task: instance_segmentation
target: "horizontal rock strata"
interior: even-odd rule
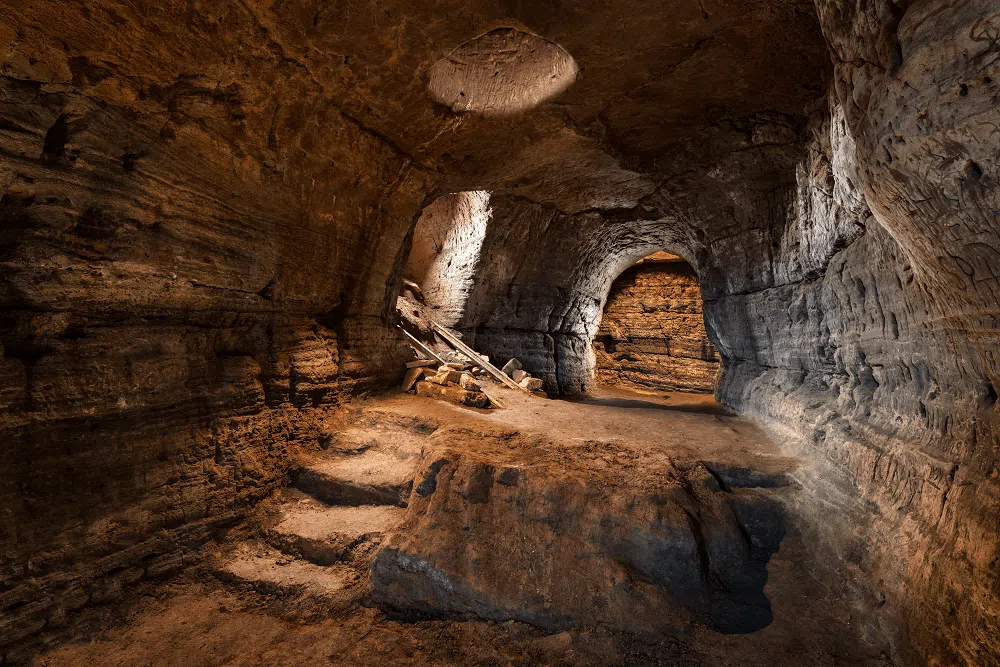
[[[597,381],[607,385],[635,387],[645,389],[713,393],[720,368],[719,358],[705,331],[700,291],[696,276],[690,266],[675,256],[664,253],[646,259],[619,276],[612,285],[594,343]]]

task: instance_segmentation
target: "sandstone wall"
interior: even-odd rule
[[[802,238],[805,228],[821,229],[834,253],[823,273],[748,294],[720,298],[710,312],[723,354],[732,359],[719,394],[729,405],[794,427],[804,451],[836,462],[875,509],[864,564],[887,597],[886,610],[905,620],[894,627],[901,646],[915,646],[914,663],[983,664],[995,661],[998,618],[995,603],[998,559],[997,450],[1000,443],[997,273],[1000,245],[994,209],[995,98],[997,9],[976,2],[846,3],[817,2],[822,25],[833,50],[836,72],[829,133],[818,138],[799,176],[799,193],[785,234]],[[863,236],[837,234],[839,211],[860,211],[858,192],[870,210]],[[742,327],[750,336],[725,336]],[[824,198],[836,206],[816,206]]]
[[[705,331],[700,291],[695,273],[686,262],[667,253],[657,253],[628,268],[612,285],[594,343],[597,381],[602,384],[668,391],[714,392],[720,367],[719,358]]]
[[[424,208],[414,229],[411,249],[404,271],[404,277],[418,284],[424,296],[424,307],[432,309],[425,315],[444,326],[453,327],[462,317],[481,255],[482,245],[490,219],[489,192],[477,191],[455,193],[441,197]]]
[[[5,3],[0,14],[0,402],[0,654],[32,635],[68,625],[75,610],[113,600],[133,581],[178,570],[204,542],[232,525],[280,483],[296,446],[314,446],[321,435],[310,408],[337,402],[355,388],[384,383],[398,373],[397,343],[384,319],[401,272],[398,256],[431,183],[423,168],[338,108],[326,88],[278,52],[251,12],[234,6],[212,8],[163,3],[134,7],[45,3]]]

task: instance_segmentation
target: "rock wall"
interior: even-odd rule
[[[484,239],[491,215],[489,192],[477,191],[455,193],[441,197],[424,208],[414,229],[411,250],[402,275],[420,286],[424,300],[424,306],[431,309],[426,316],[444,326],[453,327],[462,317],[480,258]]]
[[[992,127],[998,121],[995,99],[997,10],[976,2],[868,4],[817,2],[822,25],[833,50],[836,72],[829,133],[819,138],[799,175],[800,189],[785,234],[803,240],[811,227],[833,252],[825,271],[754,293],[719,298],[708,315],[720,337],[720,351],[731,360],[719,394],[729,404],[795,428],[805,452],[834,461],[875,509],[864,563],[902,625],[894,625],[900,645],[915,648],[910,663],[987,664],[998,654],[996,592],[998,552],[996,487],[1000,416],[997,398],[998,307],[996,270],[1000,237],[992,211],[995,198]],[[845,211],[865,226],[865,235],[842,234]],[[872,215],[861,221],[860,194]],[[743,327],[750,336],[725,336]]]
[[[199,546],[233,524],[281,482],[291,452],[322,437],[310,408],[336,403],[355,389],[385,382],[398,374],[397,344],[384,319],[401,272],[400,250],[431,184],[424,169],[338,108],[323,85],[280,54],[251,11],[232,6],[209,8],[167,3],[135,10],[115,4],[14,3],[0,8],[0,442],[0,656],[35,634],[68,625],[75,610],[113,600],[133,581],[174,571],[190,562]]]
[[[701,295],[696,276],[689,264],[669,253],[656,253],[629,268],[612,284],[594,343],[597,381],[601,384],[658,390],[714,393],[720,368],[718,356],[705,331]]]

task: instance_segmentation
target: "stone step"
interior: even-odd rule
[[[404,456],[379,450],[367,450],[360,454],[319,459],[300,465],[295,474],[294,487],[328,504],[354,506],[367,505],[393,505],[406,508],[418,459],[417,456]]]
[[[337,433],[331,440],[330,454],[358,455],[373,449],[391,452],[403,459],[419,455],[428,434],[417,430],[419,425],[413,429],[402,427],[394,422],[384,424],[373,424],[350,426]]]
[[[363,590],[366,579],[365,572],[345,565],[331,566],[321,566],[284,554],[265,545],[252,542],[240,546],[216,572],[220,579],[229,583],[240,583],[266,595],[277,595],[309,600],[327,605],[347,604]]]
[[[264,533],[268,542],[285,553],[303,558],[318,565],[329,565],[348,560],[356,565],[367,562],[380,543],[383,535],[393,529],[403,517],[405,510],[397,506],[379,505],[347,506],[328,506],[304,494],[286,493],[286,501],[275,508],[277,523]]]

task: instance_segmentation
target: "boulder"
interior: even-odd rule
[[[511,359],[503,366],[504,367],[500,370],[509,376],[512,376],[515,371],[521,369],[522,365],[520,361],[516,359]]]
[[[460,386],[464,389],[477,392],[481,391],[481,387],[479,383],[475,381],[472,375],[463,372],[460,379]]]
[[[530,374],[523,370],[519,369],[512,372],[511,376],[514,381],[518,383],[522,382],[526,378],[531,377]]]
[[[556,632],[575,626],[599,625],[630,633],[670,634],[695,623],[720,633],[749,633],[767,626],[772,618],[770,603],[763,589],[768,580],[767,563],[784,536],[784,513],[780,501],[756,490],[724,489],[703,465],[685,471],[660,462],[651,470],[638,467],[625,473],[642,484],[611,483],[623,472],[585,465],[571,474],[555,462],[524,467],[505,457],[468,454],[449,448],[426,451],[403,524],[385,542],[371,569],[372,596],[380,608],[437,617],[476,617],[498,621],[516,620]]]
[[[529,376],[519,380],[519,386],[532,392],[535,392],[543,389],[544,385],[544,381],[538,378],[534,378]]]
[[[461,379],[461,374],[459,371],[446,367],[441,367],[436,374],[429,378],[427,381],[439,385],[458,384]]]
[[[402,384],[402,389],[404,392],[412,390],[417,382],[424,378],[424,368],[416,367],[418,368],[410,368],[405,375]]]
[[[432,368],[423,367],[411,369],[405,374],[402,386],[403,391],[412,391],[418,381],[426,380],[438,374],[437,370]]]

